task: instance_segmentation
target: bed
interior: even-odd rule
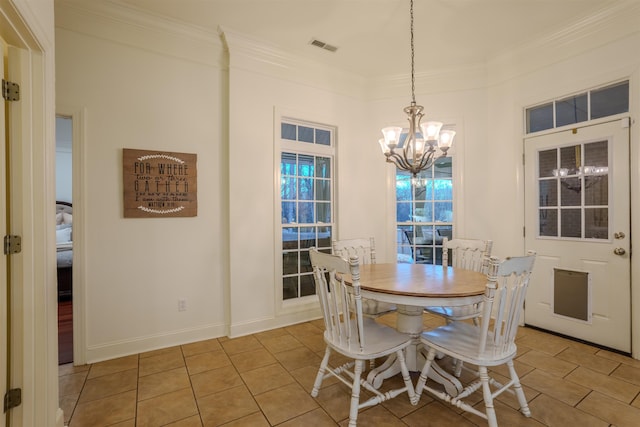
[[[73,252],[72,232],[73,214],[72,203],[61,201],[56,201],[56,237],[57,259],[58,297],[58,301],[66,301],[72,299],[72,274]]]

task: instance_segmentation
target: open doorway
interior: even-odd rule
[[[58,360],[59,364],[73,363],[73,296],[72,275],[73,267],[73,219],[72,180],[73,174],[72,163],[72,121],[71,117],[57,116],[56,121],[56,236],[57,258],[58,298]]]

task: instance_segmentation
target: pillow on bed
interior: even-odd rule
[[[56,243],[63,243],[70,242],[71,240],[71,235],[72,229],[71,227],[67,227],[65,228],[57,229],[56,232]]]

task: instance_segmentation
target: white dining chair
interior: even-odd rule
[[[326,349],[311,392],[312,397],[317,397],[323,380],[329,377],[334,376],[351,388],[349,419],[349,426],[356,426],[358,413],[360,409],[372,406],[391,399],[406,392],[410,401],[415,400],[414,389],[405,360],[404,349],[412,344],[412,337],[380,323],[363,315],[359,276],[359,265],[357,257],[351,257],[349,261],[339,256],[320,252],[315,248],[310,248],[310,256],[316,288],[325,325],[324,338]],[[404,387],[384,391],[379,391],[362,376],[366,361],[380,357],[385,357],[391,354],[395,354],[400,364]],[[337,367],[330,366],[328,361],[333,351],[351,360]],[[360,403],[360,388],[364,388],[374,396]],[[346,285],[344,277],[351,274],[351,285]]]
[[[348,260],[355,255],[358,259],[360,265],[365,264],[376,264],[375,238],[371,237],[369,238],[360,238],[336,240],[332,240],[333,255],[338,255]],[[363,299],[363,310],[364,316],[374,318],[396,311],[395,305],[370,299]]]
[[[445,237],[443,240],[443,247],[442,264],[444,269],[449,266],[486,273],[488,269],[489,261],[493,244],[492,240],[466,239],[455,239],[449,240]],[[470,319],[477,325],[477,319],[481,312],[481,303],[471,305],[454,307],[436,306],[431,306],[425,307],[425,311],[429,313],[444,317],[447,322]],[[451,251],[451,259],[449,259],[449,251]]]
[[[480,327],[466,322],[453,322],[421,334],[420,341],[428,350],[426,361],[416,385],[416,398],[412,403],[416,404],[424,390],[456,407],[486,419],[490,427],[497,427],[497,420],[493,402],[495,397],[508,390],[516,395],[523,415],[530,418],[531,414],[513,363],[517,350],[515,339],[530,277],[535,260],[535,252],[529,252],[527,256],[513,257],[500,262],[495,258],[491,258],[483,306]],[[455,396],[431,387],[427,383],[427,378],[436,354],[447,356],[477,366],[476,379]],[[493,367],[506,363],[510,376],[509,381],[504,385],[489,376],[488,367]],[[482,412],[471,406],[476,403],[475,396],[468,402],[464,400],[481,388],[486,412]]]

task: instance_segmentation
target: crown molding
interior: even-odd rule
[[[250,37],[225,27],[219,27],[218,31],[226,46],[229,56],[229,65],[230,69],[236,68],[310,86],[361,99],[365,98],[366,78],[334,68],[313,60],[291,54],[276,46]]]
[[[487,66],[489,79],[487,83],[490,86],[518,77],[595,49],[640,32],[640,2],[634,1],[624,1],[606,5],[600,11],[585,18],[556,32],[501,53],[487,62]]]
[[[223,66],[221,58],[224,46],[216,33],[202,28],[147,13],[134,8],[110,1],[99,2],[76,0],[55,0],[55,27],[135,47],[200,63],[221,67]]]

